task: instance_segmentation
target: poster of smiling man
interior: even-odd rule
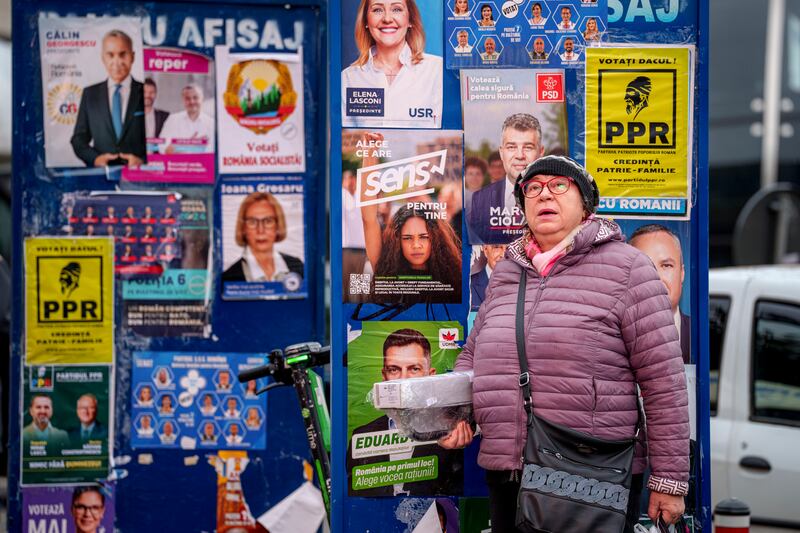
[[[525,224],[524,215],[516,205],[513,189],[517,178],[529,164],[544,155],[568,155],[567,126],[563,70],[461,70],[461,81],[465,144],[465,156],[475,164],[486,163],[490,180],[488,184],[472,192],[471,199],[465,206],[470,244],[508,244],[521,235]]]
[[[148,158],[147,164],[135,169],[124,169],[122,178],[132,181],[213,184],[215,171],[215,141],[216,137],[214,64],[211,58],[192,51],[176,48],[145,48],[144,108]]]
[[[141,20],[133,17],[54,17],[41,14],[39,20],[39,34],[44,110],[45,159],[47,167],[102,167],[118,165],[138,166],[146,161],[143,84]]]
[[[344,130],[343,135],[343,169],[342,190],[343,200],[344,262],[344,302],[399,303],[461,303],[462,135],[461,131],[379,130]]]

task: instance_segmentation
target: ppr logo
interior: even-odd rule
[[[677,71],[673,69],[600,69],[598,73],[598,126],[599,148],[645,148],[651,150],[671,151],[676,149],[677,119]]]
[[[37,257],[37,295],[38,323],[103,322],[102,281],[103,260],[102,256],[82,256],[78,257]]]

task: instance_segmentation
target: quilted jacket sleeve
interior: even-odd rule
[[[632,263],[627,291],[623,300],[622,336],[629,353],[631,367],[641,390],[645,410],[649,459],[652,472],[650,485],[660,492],[684,495],[688,490],[689,462],[689,434],[688,397],[679,340],[666,290],[649,258],[643,254],[637,254]]]
[[[477,337],[482,327],[485,320],[485,315],[492,299],[493,289],[492,279],[490,279],[485,292],[485,296],[483,302],[480,306],[471,330],[464,346],[456,361],[454,371],[467,371],[473,369],[473,363],[474,351]]]

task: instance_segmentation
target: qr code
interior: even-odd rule
[[[370,293],[371,274],[350,274],[350,283],[349,292],[351,295],[368,294]]]

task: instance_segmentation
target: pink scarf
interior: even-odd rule
[[[591,215],[575,228],[561,241],[557,245],[547,252],[543,252],[537,242],[532,232],[529,233],[529,240],[524,248],[525,252],[531,263],[541,276],[547,276],[556,262],[570,251],[576,235],[582,229],[595,217]]]

